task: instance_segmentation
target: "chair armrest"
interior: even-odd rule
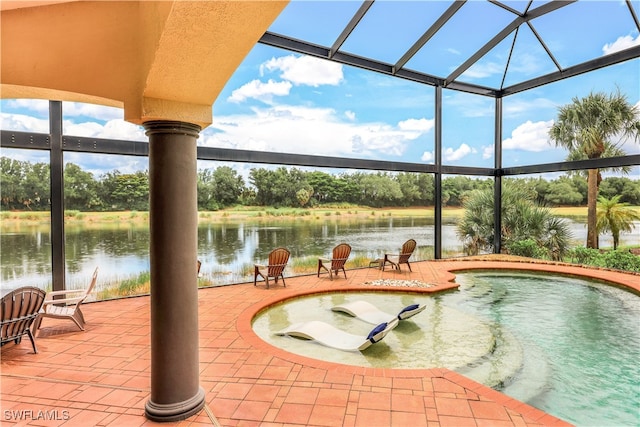
[[[70,298],[58,299],[45,300],[43,304],[43,306],[54,304],[61,304],[76,303],[83,300],[86,296],[82,295],[84,296]]]
[[[268,266],[261,264],[260,264],[255,264],[255,267],[258,268],[264,268]]]
[[[46,293],[46,295],[45,299],[51,299],[48,297],[52,296],[55,296],[71,294],[76,293],[85,293],[87,289],[80,289],[76,290],[69,290],[51,291]]]
[[[332,259],[320,257],[319,260],[323,262],[330,262],[331,260]]]

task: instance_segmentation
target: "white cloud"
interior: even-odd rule
[[[6,101],[8,106],[14,109],[24,109],[48,115],[49,111],[49,100],[29,99],[13,99]]]
[[[507,99],[503,101],[503,112],[505,117],[516,117],[525,114],[531,114],[532,111],[545,110],[553,110],[555,114],[557,108],[557,104],[551,100],[546,98],[537,98],[530,100],[526,100],[515,98],[513,99]]]
[[[149,167],[148,158],[139,156],[126,156],[84,153],[68,152],[65,155],[65,163],[73,163],[81,166],[84,170],[93,174],[96,179],[108,172],[117,170],[121,173],[125,174],[129,174],[141,171],[148,170]]]
[[[426,119],[410,119],[400,123],[414,129],[406,129],[381,122],[357,123],[344,120],[344,115],[329,108],[316,108],[301,106],[282,105],[266,108],[254,108],[251,115],[213,116],[213,124],[202,132],[200,140],[202,145],[238,149],[318,155],[366,158],[397,157],[404,153],[411,142],[424,133]]]
[[[124,110],[120,108],[85,103],[71,102],[63,102],[62,110],[65,117],[71,117],[84,116],[94,118],[101,121],[108,120],[123,120],[124,116]]]
[[[506,150],[521,150],[535,152],[539,152],[550,149],[551,145],[549,141],[548,133],[550,128],[553,124],[553,120],[545,121],[534,122],[528,121],[520,125],[512,131],[511,137],[503,140],[502,147]]]
[[[250,98],[258,99],[266,103],[270,103],[274,96],[285,96],[289,94],[292,86],[291,82],[276,82],[270,79],[266,84],[256,79],[248,83],[233,91],[227,101],[238,103]]]
[[[66,119],[63,123],[63,133],[66,135],[95,138],[127,140],[144,141],[148,141],[148,137],[146,136],[142,127],[122,120],[111,120],[103,125],[97,122],[88,122],[76,123]]]
[[[492,145],[486,146],[483,147],[482,154],[483,152],[482,157],[484,159],[488,159],[493,157],[494,156],[495,146],[493,143]]]
[[[504,66],[494,62],[486,62],[484,63],[477,63],[472,66],[463,73],[463,77],[474,79],[484,78],[489,77],[495,74],[502,74],[504,71]]]
[[[454,92],[446,96],[444,103],[447,110],[455,112],[451,114],[457,113],[464,117],[493,117],[495,112],[495,101],[487,97],[476,96],[460,92]]]
[[[280,76],[283,79],[289,81],[295,85],[305,85],[315,87],[322,85],[337,85],[341,83],[344,78],[341,64],[328,61],[308,56],[301,56],[290,55],[282,57],[274,58],[260,65],[260,73],[263,74],[265,70],[269,71],[273,71],[277,70],[281,71]]]
[[[433,129],[435,121],[432,119],[430,120],[423,118],[419,119],[409,119],[398,123],[398,127],[402,130],[412,131],[427,132]]]
[[[4,130],[9,130],[26,132],[49,133],[49,119],[40,119],[30,116],[19,114],[0,113],[0,128]]]
[[[123,120],[111,120],[104,125],[104,126],[98,137],[102,138],[119,139],[123,140],[148,141],[148,137],[146,135],[143,127],[141,126],[130,123]]]
[[[435,157],[433,152],[430,152],[426,151],[422,154],[421,159],[421,160],[427,163],[434,163],[435,161]]]
[[[454,161],[459,160],[465,157],[470,154],[477,153],[477,150],[464,143],[463,143],[456,149],[454,149],[449,147],[444,150],[443,155],[443,159],[447,161]]]
[[[623,36],[619,37],[616,41],[610,44],[608,43],[603,46],[602,49],[604,55],[612,54],[612,53],[630,48],[634,46],[640,45],[640,34],[634,38],[630,35]]]
[[[346,118],[351,121],[355,121],[356,117],[356,116],[355,112],[351,111],[346,111],[345,114]]]
[[[523,51],[513,57],[509,65],[508,73],[514,72],[521,73],[525,75],[531,75],[538,74],[542,70],[545,65],[549,63],[547,59],[534,54],[531,52]]]

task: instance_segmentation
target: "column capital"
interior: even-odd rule
[[[197,138],[202,128],[196,124],[186,122],[165,120],[146,121],[142,124],[145,130],[146,135],[150,136],[154,134],[175,134],[192,136]]]

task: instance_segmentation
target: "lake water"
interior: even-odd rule
[[[203,262],[201,271],[204,277],[219,285],[253,281],[252,265],[265,261],[270,250],[279,246],[286,246],[292,253],[290,264],[297,258],[327,256],[335,245],[344,241],[352,246],[352,259],[357,256],[376,259],[386,252],[397,252],[406,239],[413,238],[419,243],[414,260],[433,258],[434,230],[432,218],[405,218],[380,217],[371,219],[283,220],[254,220],[250,222],[231,222],[200,224],[198,232],[198,257]],[[67,271],[67,288],[81,287],[88,282],[95,267],[100,266],[99,287],[149,271],[149,228],[125,222],[115,224],[67,226],[65,239]],[[2,294],[17,287],[29,285],[44,288],[50,286],[51,268],[50,234],[48,225],[18,225],[2,226],[0,237],[2,281],[1,286]],[[456,234],[456,224],[444,224],[442,235],[442,257],[463,256],[463,247]],[[584,224],[569,220],[576,244],[584,242],[587,233]],[[640,244],[638,234],[621,234],[621,244]],[[601,247],[612,246],[610,237],[601,236]],[[292,271],[286,271],[285,275],[292,275]]]

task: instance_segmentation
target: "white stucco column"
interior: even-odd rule
[[[176,121],[152,121],[143,123],[149,140],[150,223],[151,327],[151,395],[145,406],[146,417],[154,421],[179,421],[192,415],[203,409],[205,393],[199,384],[198,302],[197,287],[197,170],[196,141],[201,128],[197,125]]]

